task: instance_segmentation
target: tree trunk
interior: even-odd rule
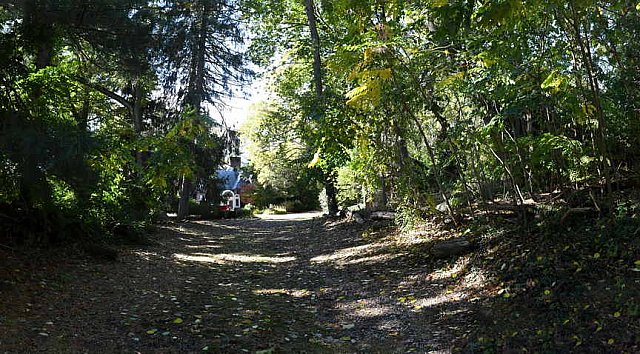
[[[315,14],[315,5],[313,0],[305,0],[305,7],[314,53],[313,70],[314,82],[318,107],[321,111],[320,113],[324,115],[323,95],[322,69],[320,50],[320,38],[317,29],[317,20]],[[328,207],[328,211],[330,215],[334,215],[338,212],[337,193],[337,189],[335,186],[335,174],[333,170],[331,170],[325,173],[325,185]]]
[[[305,8],[312,41],[313,45],[314,55],[313,69],[315,89],[316,89],[316,94],[319,101],[323,98],[323,89],[321,65],[320,46],[320,40],[317,28],[317,20],[315,14],[315,6],[313,0],[305,0]]]
[[[595,108],[595,115],[598,122],[596,130],[596,139],[597,149],[601,158],[601,167],[605,183],[605,195],[606,203],[610,205],[610,200],[612,192],[611,179],[611,163],[610,158],[606,144],[606,121],[600,95],[600,89],[596,71],[596,66],[593,61],[588,35],[588,30],[584,29],[584,37],[580,15],[573,5],[569,2],[571,14],[565,20],[569,26],[568,34],[573,36],[583,68],[587,77],[587,82],[590,90],[591,102]],[[588,104],[589,99],[585,100]]]
[[[421,136],[434,170],[434,176],[438,189],[439,193],[443,199],[449,215],[455,224],[458,225],[458,221],[457,216],[451,205],[449,197],[445,189],[444,189],[440,174],[441,170],[438,166],[434,151],[426,134],[418,118],[409,107],[406,102],[409,100],[402,98],[404,111],[404,113],[408,115],[418,129],[419,134]]]
[[[339,210],[337,200],[337,189],[335,186],[335,175],[332,173],[326,175],[325,182],[325,188],[326,192],[327,200],[328,211],[329,215],[336,215]]]
[[[177,216],[178,220],[181,220],[187,217],[189,213],[189,199],[191,192],[192,187],[191,183],[187,177],[183,175],[180,186],[180,195],[178,207],[178,211]]]
[[[200,10],[199,17],[193,25],[193,29],[197,34],[197,38],[196,45],[192,53],[188,87],[188,90],[185,101],[185,106],[190,105],[198,114],[202,113],[202,103],[205,99],[204,95],[206,50],[206,41],[208,33],[207,15],[210,8],[206,1]],[[184,174],[180,185],[178,211],[178,220],[183,219],[189,215],[189,199],[193,188],[192,181]]]
[[[144,93],[139,79],[134,83],[133,90],[133,104],[132,117],[134,129],[137,138],[141,138],[143,129],[143,103]],[[143,162],[142,152],[137,149],[135,151],[136,158],[136,162],[139,168],[143,167],[142,166]]]

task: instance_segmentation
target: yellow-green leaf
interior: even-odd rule
[[[146,333],[150,335],[156,334],[155,333],[159,330],[155,329],[151,329],[146,332]]]
[[[596,107],[592,104],[588,103],[584,105],[583,104],[582,109],[584,114],[588,116],[591,116],[595,114],[596,110]]]
[[[348,98],[347,104],[350,105],[354,105],[365,96],[369,88],[366,84],[357,87],[351,90],[346,94],[346,98]]]
[[[480,64],[485,67],[489,67],[499,62],[498,61],[491,53],[490,53],[485,51],[480,53],[479,53],[476,58],[478,59],[479,64]]]
[[[432,0],[432,5],[434,8],[438,8],[443,7],[448,5],[448,0]]]
[[[543,89],[553,89],[551,90],[556,91],[568,80],[564,76],[560,74],[556,71],[553,71],[543,82],[541,85],[542,90]]]
[[[179,324],[183,323],[183,319],[178,317],[179,318],[177,318],[172,322],[175,324]]]
[[[309,168],[313,168],[314,167],[319,163],[321,159],[320,154],[321,153],[320,148],[314,155],[313,159],[312,160],[308,165]]]

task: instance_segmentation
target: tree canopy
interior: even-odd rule
[[[156,2],[152,1],[11,1],[0,7],[2,149],[2,203],[27,208],[66,208],[93,211],[95,221],[110,215],[170,207],[179,199],[179,214],[186,216],[189,196],[200,186],[215,184],[213,172],[225,154],[225,128],[213,119],[239,84],[251,76],[248,62],[263,66],[273,95],[244,131],[252,143],[259,183],[281,190],[283,199],[315,194],[319,185],[324,186],[332,213],[355,202],[400,210],[412,217],[445,211],[455,221],[473,205],[502,201],[522,208],[550,193],[588,190],[590,205],[605,215],[611,208],[616,188],[637,177],[638,123],[638,4],[631,1],[403,1],[248,1],[214,0]],[[295,176],[285,177],[285,171],[296,169]],[[298,191],[310,185],[309,194]]]
[[[86,351],[85,345],[113,351],[254,352],[416,352],[432,350],[471,352],[640,352],[640,221],[640,3],[635,0],[0,0],[0,290],[0,332],[0,351]],[[236,131],[225,124],[224,109],[258,71],[269,92]],[[315,213],[212,222],[190,221],[194,218],[245,216],[263,209],[270,213],[316,210],[326,208],[323,219]],[[251,164],[239,166],[239,135],[244,139]],[[85,262],[87,256],[114,262],[123,248],[123,263]],[[248,205],[235,210],[239,196]],[[92,324],[78,334],[79,324]]]
[[[549,191],[592,189],[592,205],[599,210],[609,209],[613,184],[636,176],[638,112],[637,53],[633,39],[639,22],[637,4],[630,1],[505,1],[401,1],[261,2],[254,31],[259,34],[252,42],[253,54],[264,57],[276,53],[281,60],[272,75],[279,109],[291,119],[287,127],[316,154],[309,164],[342,173],[341,180],[350,179],[367,190],[367,200],[375,200],[376,191],[384,190],[386,207],[408,209],[408,214],[431,214],[441,202],[452,217],[471,202],[492,202],[501,199],[521,206]],[[310,5],[318,23],[316,35],[304,21]],[[317,85],[318,70],[323,80],[320,92]]]
[[[230,96],[234,86],[247,78],[241,42],[238,2],[218,0],[156,2],[152,1],[30,1],[0,4],[0,78],[0,157],[1,173],[0,200],[3,210],[34,215],[33,210],[41,210],[48,219],[70,218],[101,227],[146,219],[156,211],[172,209],[178,192],[185,201],[198,185],[215,184],[215,171],[221,163],[225,149],[225,128],[215,120],[225,97]]]

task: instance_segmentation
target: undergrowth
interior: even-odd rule
[[[637,218],[637,202],[620,202],[613,216],[601,219],[585,216],[562,220],[562,212],[547,213],[526,230],[507,218],[488,216],[476,221],[474,228],[480,235],[483,252],[476,255],[473,266],[483,267],[491,276],[493,292],[483,305],[485,317],[476,331],[459,350],[466,352],[591,352],[595,353],[614,352],[637,352],[640,348],[640,224]]]

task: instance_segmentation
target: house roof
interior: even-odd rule
[[[217,170],[216,173],[217,177],[221,180],[221,188],[224,190],[234,190],[239,187],[240,179],[242,173],[238,171],[231,169],[225,169],[223,170]]]

